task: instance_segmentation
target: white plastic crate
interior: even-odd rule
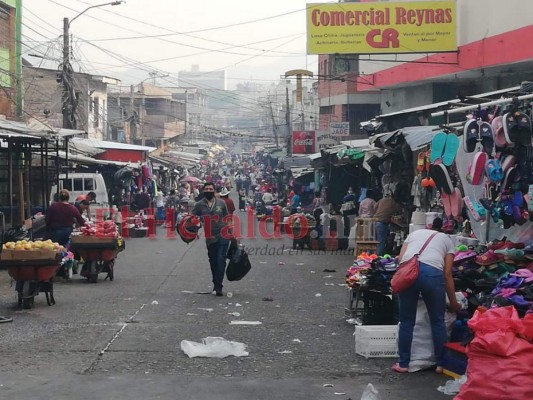
[[[364,325],[355,327],[355,353],[366,358],[374,358],[397,357],[397,349],[398,325]]]

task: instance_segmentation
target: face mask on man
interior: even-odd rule
[[[213,192],[204,192],[204,195],[207,200],[212,200],[214,197],[215,193]]]

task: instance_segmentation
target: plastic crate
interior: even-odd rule
[[[356,326],[354,335],[355,337],[355,353],[366,358],[374,358],[397,357],[397,347],[398,325],[368,325],[366,326]]]

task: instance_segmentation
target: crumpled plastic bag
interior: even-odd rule
[[[365,389],[362,395],[361,400],[381,400],[381,395],[380,397],[378,390],[372,385],[374,384],[369,383]]]
[[[227,340],[221,337],[207,337],[202,339],[202,343],[184,340],[181,341],[180,346],[182,351],[190,358],[196,357],[219,358],[224,358],[230,356],[240,357],[250,355],[246,350],[246,344]]]
[[[443,393],[447,395],[454,395],[458,393],[459,393],[460,389],[464,383],[466,383],[467,379],[467,375],[463,375],[458,379],[452,380],[448,380],[445,384],[444,386],[439,386],[437,389],[438,391]]]

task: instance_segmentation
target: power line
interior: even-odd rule
[[[114,23],[108,22],[99,18],[89,15],[85,15],[88,17],[98,21],[105,24],[128,31],[143,35],[134,38],[140,39],[153,38],[164,41],[170,43],[177,44],[186,47],[193,48],[210,52],[217,52],[226,54],[237,55],[242,55],[249,56],[250,54],[236,52],[232,52],[223,50],[207,48],[198,46],[190,45],[185,43],[173,41],[157,36],[158,35],[153,36],[118,25]],[[78,10],[64,5],[53,0],[48,0],[48,1],[70,10],[78,13]],[[107,39],[98,40],[100,39],[90,39],[91,42],[103,41],[116,40],[121,40],[117,38],[107,40]],[[238,46],[232,46],[229,48],[234,48]],[[167,35],[176,35],[176,33],[172,34]]]

